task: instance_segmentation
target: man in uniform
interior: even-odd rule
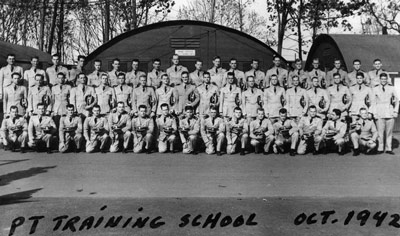
[[[83,67],[85,63],[86,57],[82,55],[78,55],[77,62],[77,63],[76,67],[71,69],[69,72],[69,77],[68,81],[70,81],[70,84],[75,85],[77,84],[77,76],[81,73],[82,73],[86,74]]]
[[[19,115],[24,116],[26,115],[26,111],[28,99],[27,89],[25,86],[19,85],[20,83],[21,75],[18,73],[14,72],[12,75],[12,83],[8,86],[4,88],[4,92],[3,109],[4,114],[6,117],[9,113],[11,107],[16,106],[18,109]]]
[[[229,70],[225,72],[224,76],[223,85],[225,86],[227,83],[228,73],[233,73],[236,81],[234,83],[240,88],[245,87],[245,76],[243,71],[237,69],[237,61],[235,58],[231,58],[230,61],[229,66],[230,66]]]
[[[120,59],[116,58],[112,60],[114,61],[113,62],[112,65],[113,69],[112,70],[108,72],[108,83],[110,87],[113,87],[117,85],[118,83],[118,76],[122,71],[119,70],[120,66]],[[103,109],[102,112],[104,112]]]
[[[101,60],[96,59],[94,62],[94,71],[90,74],[88,76],[88,85],[94,87],[98,87],[101,83],[101,75],[106,72],[100,72],[102,64]]]
[[[114,87],[114,93],[116,100],[116,102],[122,102],[124,103],[125,111],[127,111],[129,113],[131,110],[131,105],[130,107],[132,100],[132,94],[133,90],[132,87],[131,87],[125,83],[125,75],[124,73],[120,73],[118,76],[118,85]],[[145,78],[145,75],[141,75],[144,76]]]
[[[152,87],[153,87],[155,91],[161,84],[161,77],[165,72],[161,70],[161,60],[157,58],[153,60],[153,68],[147,75],[147,86]]]
[[[353,122],[354,122],[358,119],[360,108],[365,108],[369,111],[370,105],[371,107],[372,94],[372,90],[369,86],[365,85],[365,81],[364,76],[367,73],[361,73],[361,72],[357,74],[356,84],[350,87],[350,93],[352,98],[352,102],[350,107],[349,110],[349,114],[352,118]]]
[[[198,105],[200,96],[197,91],[195,85],[190,84],[189,77],[189,73],[187,72],[182,72],[181,79],[183,83],[175,87],[176,92],[178,95],[176,110],[176,113],[178,116],[184,113],[184,110],[186,106],[190,106],[194,108]]]
[[[45,143],[47,153],[51,153],[51,147],[52,137],[56,132],[56,126],[53,120],[50,116],[44,116],[45,110],[45,105],[41,103],[37,103],[37,115],[30,117],[28,128],[28,133],[29,141],[28,143],[29,147],[38,147],[40,144]]]
[[[317,107],[317,114],[320,118],[324,119],[326,118],[326,114],[329,108],[330,104],[329,96],[327,91],[326,90],[321,88],[319,84],[319,80],[317,77],[313,77],[312,80],[312,87],[306,92],[308,100],[308,104],[309,106],[313,105]]]
[[[185,67],[179,64],[179,55],[175,54],[172,57],[172,66],[167,69],[166,72],[169,78],[170,78],[171,84],[172,87],[177,86],[181,84],[181,75],[184,71],[188,72],[188,69]]]
[[[7,57],[7,65],[1,68],[0,71],[0,87],[1,85],[0,94],[0,98],[3,98],[3,93],[4,89],[12,83],[12,74],[16,72],[17,73],[18,73],[22,76],[24,73],[22,67],[18,66],[15,65],[15,55],[13,54],[8,54]]]
[[[263,97],[263,93],[261,89],[256,88],[255,84],[255,80],[253,76],[251,75],[247,77],[247,90],[242,93],[242,104],[244,116],[247,118],[248,122],[250,122],[255,119],[256,119],[257,115],[257,111],[262,105]]]
[[[91,110],[96,103],[96,95],[93,87],[87,86],[87,78],[85,74],[81,73],[80,75],[79,73],[77,80],[78,80],[77,87],[72,88],[70,94],[70,102],[75,108],[77,113],[81,115],[83,120],[84,119],[90,115],[91,111]],[[93,98],[91,102],[89,98]]]
[[[172,108],[168,109],[172,111],[170,112],[174,112],[176,109],[178,97],[177,91],[172,87],[170,85],[170,80],[167,74],[163,74],[161,78],[162,83],[160,87],[156,90],[155,95],[156,93],[157,108],[156,112],[157,116],[162,114],[161,108],[161,104],[166,104]]]
[[[312,62],[312,70],[308,72],[308,75],[311,80],[315,77],[318,78],[318,83],[319,87],[326,89],[325,88],[327,87],[326,80],[326,73],[323,71],[319,69],[320,63],[318,58],[314,58]],[[311,83],[313,83],[312,80]]]
[[[144,151],[148,154],[150,154],[153,141],[154,131],[154,120],[147,115],[147,106],[142,104],[143,105],[139,105],[138,110],[138,117],[134,118],[132,122],[133,148],[133,152],[135,153],[139,153],[143,151]]]
[[[209,117],[201,119],[201,132],[202,138],[206,147],[206,154],[214,154],[216,150],[218,156],[222,156],[221,151],[222,144],[225,138],[225,125],[223,119],[217,116],[217,107],[211,106],[209,110]]]
[[[241,90],[235,83],[235,77],[233,72],[228,72],[227,77],[227,82],[228,82],[220,91],[220,105],[219,110],[222,115],[226,118],[234,116],[233,115],[234,111],[233,111],[235,107],[240,106],[241,100]]]
[[[394,87],[388,83],[388,75],[385,73],[380,73],[380,84],[372,89],[373,96],[372,99],[372,109],[374,116],[377,120],[378,140],[378,154],[383,153],[384,149],[385,149],[387,154],[395,154],[392,150],[392,136],[395,119],[398,117],[399,105],[399,100],[397,94]],[[384,143],[386,144],[385,148],[384,147]]]
[[[337,146],[339,155],[344,155],[344,151],[345,137],[347,128],[347,124],[341,121],[340,119],[341,115],[341,111],[338,109],[333,109],[331,113],[330,114],[330,120],[328,120],[322,130],[322,135],[324,144],[324,152],[327,153],[327,149],[333,145]]]
[[[19,145],[21,148],[21,152],[24,153],[26,148],[26,144],[28,140],[28,124],[23,116],[18,115],[18,106],[10,106],[10,114],[8,118],[3,119],[0,131],[1,136],[3,145],[10,150],[14,151]]]
[[[257,111],[257,116],[256,120],[251,121],[250,124],[250,136],[251,140],[250,142],[252,146],[254,146],[256,154],[260,153],[260,145],[264,145],[263,150],[264,148],[264,155],[269,154],[271,146],[271,145],[274,141],[275,138],[274,133],[274,128],[271,121],[265,117],[265,112],[263,108],[258,108]]]
[[[109,87],[109,79],[107,75],[103,74],[101,77],[102,82],[99,86],[94,89],[95,94],[97,103],[100,106],[102,114],[109,114],[112,109],[113,109],[115,102],[115,93],[113,87]],[[122,74],[124,73],[119,73]]]
[[[284,153],[285,151],[285,147],[288,143],[290,146],[290,156],[295,156],[296,152],[296,148],[299,136],[298,127],[296,123],[292,120],[288,119],[287,115],[287,111],[284,107],[279,110],[279,118],[273,125],[275,133],[275,143],[273,147],[274,153]]]
[[[375,124],[372,120],[368,119],[368,112],[366,108],[360,108],[360,119],[355,122],[355,132],[350,133],[351,142],[353,143],[353,156],[358,156],[362,149],[364,153],[370,154],[372,150],[376,147],[376,142],[378,137],[378,133]]]
[[[135,88],[138,86],[139,82],[139,78],[142,76],[146,76],[146,74],[142,71],[139,70],[139,60],[137,59],[133,59],[132,62],[132,70],[126,74],[126,83],[134,88]]]
[[[112,141],[110,151],[112,153],[118,152],[120,149],[120,143],[123,142],[123,153],[127,153],[130,139],[131,135],[131,129],[132,125],[131,123],[131,119],[129,115],[125,110],[125,103],[121,101],[117,103],[116,113],[111,112],[108,118],[110,132],[109,135]]]
[[[335,59],[334,62],[334,68],[330,71],[327,72],[326,81],[326,85],[327,87],[334,84],[334,78],[335,74],[339,74],[341,79],[341,81],[339,82],[348,87],[350,86],[350,82],[348,77],[348,73],[341,68],[341,60],[339,59]]]
[[[352,72],[348,73],[349,82],[350,84],[348,85],[349,87],[354,85],[357,84],[357,74],[359,73],[363,74],[364,81],[363,82],[364,84],[368,83],[366,82],[371,80],[370,79],[368,73],[361,70],[361,62],[359,59],[355,59],[353,62],[353,66],[354,70]]]
[[[373,65],[374,69],[368,72],[369,80],[370,81],[366,80],[366,84],[372,88],[372,89],[378,85],[380,84],[380,75],[383,73],[387,73],[386,71],[382,69],[382,61],[379,59],[375,59],[373,63]],[[390,80],[388,83],[391,84]]]
[[[209,109],[211,105],[219,106],[218,92],[219,94],[217,85],[211,84],[211,77],[209,72],[204,72],[203,77],[204,83],[196,88],[200,97],[199,102],[198,112],[200,116],[202,119],[205,115],[209,114]],[[212,97],[216,98],[215,104],[211,104]]]
[[[303,67],[302,62],[300,59],[296,59],[295,62],[295,68],[293,71],[289,72],[288,81],[288,87],[292,87],[293,85],[293,77],[296,76],[299,78],[299,86],[304,89],[307,89],[311,87],[311,82],[308,73],[301,67]]]
[[[136,116],[138,115],[139,110],[140,106],[144,105],[146,108],[146,115],[151,117],[152,118],[156,115],[157,103],[157,97],[155,93],[153,88],[146,85],[147,81],[146,76],[142,75],[139,79],[139,87],[138,87],[133,90],[132,99],[132,106],[131,115]]]
[[[158,129],[159,130],[158,147],[158,151],[161,153],[165,153],[168,149],[168,144],[170,148],[169,147],[170,152],[174,153],[175,152],[174,148],[174,144],[176,140],[177,127],[177,123],[175,118],[171,115],[170,114],[169,106],[166,102],[160,105],[161,111],[161,116],[156,120]]]
[[[225,69],[221,67],[221,59],[219,56],[215,56],[213,59],[213,67],[207,71],[210,73],[211,79],[211,83],[214,84],[220,89],[223,87],[223,83],[224,75],[226,71]]]
[[[342,119],[348,115],[348,110],[352,102],[352,97],[350,91],[348,87],[342,84],[343,79],[342,79],[340,74],[339,73],[335,73],[334,75],[333,73],[333,80],[334,84],[333,84],[327,89],[329,94],[330,106],[329,110],[331,113],[333,109],[337,109],[341,110]]]
[[[64,73],[65,76],[66,74],[66,78],[69,78],[69,73],[67,68],[61,65],[60,58],[61,57],[57,54],[53,54],[52,57],[52,61],[53,65],[52,66],[47,68],[46,71],[47,77],[49,81],[49,86],[51,86],[57,84],[57,74],[60,72]]]
[[[315,105],[311,105],[308,109],[308,115],[301,117],[298,127],[299,131],[300,141],[298,146],[297,153],[301,155],[305,154],[307,150],[310,146],[313,146],[313,154],[315,155],[319,153],[320,144],[322,140],[322,135],[321,137],[322,132],[323,120],[317,116],[317,109]]]
[[[36,84],[35,77],[36,74],[41,74],[45,77],[46,76],[46,72],[43,70],[38,68],[39,62],[39,57],[35,56],[31,58],[31,68],[28,70],[24,71],[24,83],[23,83],[25,87],[30,88],[34,86]]]
[[[231,120],[226,123],[226,130],[227,150],[227,154],[233,154],[235,153],[237,144],[240,143],[240,155],[245,155],[246,143],[247,145],[249,134],[248,136],[249,130],[248,123],[246,119],[244,118],[242,114],[242,110],[238,107],[237,106],[234,110],[234,115]]]
[[[287,86],[287,81],[288,71],[285,69],[281,67],[281,60],[279,56],[278,55],[274,55],[273,58],[273,62],[274,66],[266,72],[266,79],[264,87],[266,87],[270,86],[271,77],[274,75],[277,77],[279,85],[283,88],[286,88]]]
[[[39,103],[41,103],[45,102],[47,104],[41,104],[45,106],[46,114],[50,114],[52,109],[51,104],[51,99],[52,95],[51,90],[48,86],[44,84],[44,76],[40,74],[35,75],[36,85],[29,89],[28,96],[28,111],[30,116],[33,116],[31,115],[37,111],[33,110],[36,108]]]
[[[84,124],[84,137],[86,141],[86,152],[91,153],[95,151],[99,148],[102,153],[107,153],[107,146],[109,139],[109,128],[107,119],[103,116],[100,115],[101,109],[99,105],[93,105],[93,115],[85,119]]]
[[[270,76],[270,81],[271,86],[264,90],[263,103],[263,107],[266,113],[267,118],[272,119],[273,124],[275,119],[276,120],[279,116],[279,111],[284,105],[285,93],[285,89],[278,84],[278,77],[277,75],[274,75]]]
[[[66,105],[66,115],[61,116],[59,127],[59,150],[62,154],[70,150],[72,145],[74,148],[74,153],[80,153],[83,139],[82,135],[83,127],[82,120],[80,116],[74,116],[75,107],[71,104]]]
[[[196,146],[197,146],[200,130],[200,123],[198,119],[194,115],[194,109],[192,106],[188,105],[189,106],[185,106],[185,116],[180,119],[179,130],[180,137],[183,145],[183,151],[181,151],[185,154],[197,154]]]
[[[308,105],[308,101],[307,97],[306,90],[300,87],[300,83],[299,78],[296,74],[292,78],[292,86],[294,86],[290,88],[286,91],[285,102],[285,108],[286,108],[288,112],[288,116],[292,118],[298,123],[301,117],[305,115],[307,113]]]
[[[252,76],[254,80],[255,86],[256,87],[260,89],[262,89],[264,88],[265,80],[265,73],[259,69],[259,60],[257,59],[252,59],[251,69],[249,71],[245,72],[245,77],[248,86],[248,80],[249,76]]]
[[[54,86],[51,88],[52,96],[52,116],[58,128],[59,126],[60,117],[67,114],[67,106],[70,102],[71,90],[71,86],[66,84],[66,79],[65,75],[61,72],[59,72],[57,76],[59,83]]]
[[[190,83],[196,86],[197,87],[203,84],[203,74],[202,67],[203,63],[202,61],[198,59],[195,64],[195,69],[194,71],[190,73],[189,77],[190,79]]]

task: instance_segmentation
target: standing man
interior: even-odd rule
[[[178,96],[179,96],[174,88],[170,86],[170,82],[169,78],[167,74],[163,74],[161,78],[162,83],[160,87],[156,90],[156,94],[157,108],[156,112],[157,116],[162,114],[161,104],[165,104],[164,103],[168,105],[168,110],[171,110],[171,112],[175,112],[176,109]],[[171,106],[171,109],[169,109],[169,106]]]
[[[249,76],[252,76],[254,80],[255,86],[256,87],[260,89],[262,89],[264,88],[265,80],[265,73],[259,69],[259,60],[257,59],[252,59],[251,69],[249,71],[245,72],[245,77],[248,86],[248,80]]]
[[[25,87],[30,88],[34,86],[36,82],[35,79],[35,75],[37,74],[41,74],[45,77],[46,76],[46,72],[43,70],[38,68],[39,62],[39,57],[35,56],[31,58],[31,67],[30,69],[25,71],[24,74],[24,79],[23,83]]]
[[[107,144],[109,140],[109,128],[107,119],[103,116],[100,115],[101,109],[99,105],[93,105],[93,115],[85,119],[84,124],[84,137],[86,141],[86,152],[91,153],[99,149],[103,153],[107,153]]]
[[[170,113],[169,107],[167,103],[164,103],[160,105],[161,111],[161,116],[156,120],[158,129],[159,130],[158,147],[158,152],[163,153],[167,152],[169,145],[169,148],[170,152],[174,153],[175,152],[174,148],[174,144],[176,140],[177,124],[176,120],[175,119]]]
[[[373,65],[374,69],[368,72],[368,75],[370,79],[366,84],[370,86],[372,89],[380,84],[380,75],[383,73],[387,73],[386,71],[382,69],[382,61],[379,59],[375,59],[373,63]],[[388,83],[391,84],[390,80]]]
[[[298,146],[297,153],[301,155],[305,154],[308,148],[311,146],[313,147],[313,155],[318,154],[320,146],[322,139],[322,135],[321,137],[322,132],[323,120],[317,116],[317,109],[315,105],[311,105],[308,110],[308,115],[301,117],[300,121],[298,126],[299,130],[300,141]]]
[[[251,75],[247,77],[247,89],[246,91],[242,93],[242,104],[244,115],[247,119],[249,123],[250,122],[255,119],[256,119],[257,115],[257,110],[262,107],[263,95],[263,93],[261,89],[256,88],[255,84],[255,80],[253,76]]]
[[[101,75],[106,72],[102,72],[101,69],[102,64],[101,60],[96,59],[94,62],[94,71],[90,74],[88,76],[88,86],[94,87],[94,88],[99,86],[101,83]]]
[[[46,149],[47,153],[51,154],[51,149],[52,135],[56,133],[56,126],[53,120],[50,116],[44,116],[45,110],[45,105],[41,103],[37,103],[37,115],[30,117],[28,129],[28,133],[29,141],[28,143],[29,147],[37,147],[43,143],[46,145]]]
[[[270,153],[270,149],[271,145],[274,141],[275,138],[274,133],[274,128],[270,120],[271,119],[266,118],[265,116],[265,112],[263,108],[258,108],[257,111],[257,116],[256,120],[251,121],[250,126],[250,131],[251,145],[254,146],[256,154],[260,153],[261,145],[264,145],[263,150],[264,148],[264,154],[266,155]]]
[[[292,120],[288,119],[287,115],[287,111],[284,107],[279,110],[279,118],[273,125],[275,132],[275,143],[273,147],[274,153],[284,153],[285,151],[285,147],[286,145],[290,145],[290,156],[295,156],[296,154],[296,148],[299,136],[297,124]]]
[[[218,86],[211,83],[211,77],[209,72],[204,72],[203,77],[204,83],[196,88],[200,97],[199,102],[198,112],[200,116],[202,119],[205,115],[209,114],[209,109],[211,105],[215,105],[217,108],[219,104],[218,93]],[[212,97],[216,98],[215,104],[211,104]]]
[[[300,87],[300,83],[299,78],[296,74],[292,78],[292,83],[293,87],[289,88],[286,92],[285,102],[286,100],[285,108],[286,108],[288,112],[288,116],[292,118],[298,123],[301,117],[305,115],[307,113],[308,107],[308,101],[307,97],[306,90]]]
[[[81,115],[83,120],[91,114],[91,110],[96,103],[96,95],[94,90],[93,87],[87,86],[87,78],[85,74],[82,73],[78,75],[78,79],[77,87],[72,88],[70,94],[70,102],[75,108],[77,113]]]
[[[274,66],[266,72],[266,84],[263,86],[266,87],[270,86],[271,77],[275,75],[277,78],[279,85],[283,88],[287,87],[287,81],[288,71],[285,69],[281,67],[281,60],[279,56],[278,55],[274,55],[273,58],[273,62]]]
[[[139,78],[142,76],[146,76],[146,74],[142,71],[139,70],[139,60],[137,59],[133,59],[132,62],[132,70],[126,74],[126,83],[134,88],[135,88],[138,86],[139,82]]]
[[[63,115],[60,120],[59,131],[59,150],[62,154],[70,150],[72,146],[75,153],[80,153],[83,139],[82,135],[83,127],[82,120],[80,116],[74,116],[75,107],[71,104],[66,105],[66,115]]]
[[[118,83],[118,75],[123,72],[119,70],[120,66],[120,59],[116,58],[112,60],[114,61],[113,62],[112,65],[113,69],[112,70],[108,72],[108,83],[110,87],[113,87],[117,85]]]
[[[357,74],[359,73],[363,74],[364,81],[363,82],[364,84],[368,83],[366,82],[371,80],[370,79],[368,73],[361,70],[361,62],[359,59],[355,59],[353,62],[353,68],[354,70],[352,72],[348,73],[348,76],[350,84],[348,86],[350,87],[356,84],[357,84]]]
[[[152,87],[153,87],[155,91],[161,84],[161,77],[165,72],[161,70],[161,60],[157,58],[153,60],[153,65],[152,63],[153,68],[147,75],[147,86]]]
[[[122,102],[124,103],[125,111],[129,113],[131,111],[132,95],[133,90],[131,86],[127,85],[125,82],[125,75],[124,73],[120,73],[118,76],[118,85],[114,87],[114,92],[116,100],[116,102]],[[141,75],[144,77],[146,77],[146,75]]]
[[[172,60],[172,66],[167,69],[166,72],[169,78],[170,78],[171,84],[172,87],[177,86],[181,84],[181,75],[184,71],[188,72],[188,69],[185,67],[179,64],[179,55],[175,54],[172,57],[171,62]]]
[[[325,89],[320,88],[319,84],[319,80],[317,77],[313,77],[312,80],[312,87],[308,90],[307,91],[308,104],[309,106],[313,105],[317,107],[317,114],[321,119],[325,119],[326,118],[326,114],[329,109],[330,103],[330,101],[328,93]]]
[[[47,68],[46,71],[47,77],[49,81],[49,86],[53,86],[53,85],[57,84],[57,74],[60,72],[64,73],[65,76],[66,74],[66,78],[69,78],[69,73],[67,68],[61,65],[60,56],[57,54],[53,54],[52,57],[52,61],[53,65],[52,66]]]
[[[147,115],[147,106],[145,105],[139,105],[138,110],[138,117],[134,118],[132,122],[133,148],[133,152],[135,153],[139,153],[144,151],[148,154],[150,154],[153,141],[154,131],[154,120]]]
[[[237,69],[237,61],[235,58],[231,58],[230,61],[229,66],[230,66],[229,70],[225,72],[224,77],[223,85],[225,86],[227,83],[228,73],[233,73],[235,79],[234,83],[240,88],[244,87],[245,85],[245,77],[244,72]]]
[[[335,73],[334,75],[333,73],[333,80],[334,84],[333,84],[327,89],[328,91],[330,103],[330,107],[329,109],[332,113],[333,109],[337,109],[341,110],[342,119],[348,115],[348,110],[352,102],[352,97],[350,91],[348,87],[343,85],[342,83],[343,79],[342,79],[340,74],[339,73]]]
[[[348,87],[350,86],[350,82],[349,80],[348,73],[341,68],[341,60],[339,59],[335,59],[334,62],[334,68],[330,71],[328,71],[326,79],[326,86],[329,86],[334,84],[334,78],[335,74],[339,74],[339,75],[341,79],[340,83]]]
[[[240,106],[241,100],[241,89],[236,85],[235,80],[235,76],[233,72],[228,72],[227,77],[227,82],[228,82],[220,91],[220,105],[219,110],[225,118],[229,117],[233,117],[234,109],[235,107]]]
[[[0,131],[0,136],[2,139],[2,144],[8,149],[14,152],[19,145],[21,148],[21,153],[25,153],[26,146],[28,139],[28,125],[24,117],[18,115],[18,106],[10,106],[10,114],[8,118],[3,119]]]
[[[201,119],[201,132],[202,138],[206,147],[206,154],[214,154],[216,149],[217,156],[221,156],[221,149],[223,142],[225,138],[225,125],[223,119],[217,116],[217,107],[211,106],[209,110],[209,117]]]
[[[326,73],[323,71],[319,69],[320,63],[318,58],[314,58],[312,62],[312,70],[308,72],[308,76],[312,79],[311,80],[315,77],[318,79],[318,83],[319,87],[324,88],[324,90],[327,86],[326,81]],[[313,83],[312,80],[311,83]]]
[[[116,113],[110,113],[108,120],[109,123],[110,133],[109,135],[112,141],[110,151],[112,153],[118,152],[120,149],[120,143],[123,142],[123,153],[127,153],[128,149],[129,142],[131,137],[131,129],[132,125],[131,123],[131,119],[129,115],[125,110],[125,103],[121,101],[117,103]]]
[[[392,150],[392,136],[395,119],[398,117],[399,105],[399,100],[396,92],[394,87],[388,83],[388,75],[385,73],[380,73],[380,84],[372,89],[373,96],[372,101],[372,109],[374,116],[377,120],[378,140],[378,154],[382,154],[384,150],[389,154],[395,154]],[[386,143],[385,148],[384,147],[384,143]]]
[[[186,106],[190,106],[194,108],[198,105],[200,97],[200,96],[197,90],[196,91],[196,86],[189,83],[189,73],[187,72],[182,72],[181,79],[183,83],[175,87],[176,92],[178,95],[176,111],[176,113],[178,116],[184,113],[184,110]]]
[[[77,63],[76,67],[71,69],[69,72],[69,78],[68,80],[71,85],[76,85],[77,80],[77,76],[81,73],[86,74],[83,68],[83,67],[85,63],[86,57],[82,55],[78,55],[77,62]]]
[[[198,59],[195,64],[195,69],[194,71],[190,73],[189,78],[190,76],[190,83],[196,86],[197,87],[203,84],[203,74],[202,67],[203,63],[202,61]]]
[[[198,141],[200,130],[200,123],[198,119],[194,115],[194,109],[193,107],[188,105],[189,106],[185,106],[185,116],[180,119],[179,130],[180,137],[183,145],[183,151],[181,151],[185,154],[197,154],[197,150],[196,148]]]
[[[231,120],[226,123],[226,130],[227,150],[227,154],[234,154],[236,151],[236,147],[239,142],[240,144],[240,155],[245,155],[245,151],[248,140],[249,135],[248,137],[249,129],[248,124],[246,120],[243,116],[242,114],[242,110],[238,107],[237,106],[234,110],[234,115]]]
[[[138,114],[140,106],[145,106],[146,108],[146,115],[151,117],[149,118],[151,118],[155,117],[156,113],[157,105],[157,97],[155,93],[153,88],[146,85],[147,81],[146,76],[142,75],[139,79],[139,87],[138,87],[133,90],[132,97],[132,106],[131,115],[136,116],[138,116]]]
[[[18,73],[14,72],[11,77],[12,77],[12,83],[8,86],[4,88],[4,93],[3,108],[4,116],[8,115],[11,107],[16,106],[18,109],[19,115],[24,116],[26,115],[26,110],[28,106],[28,98],[27,89],[25,86],[19,85],[20,83],[21,75]]]
[[[324,145],[324,150],[325,154],[327,153],[327,149],[332,145],[334,145],[338,147],[338,151],[339,155],[344,155],[344,147],[345,141],[344,136],[345,138],[347,128],[347,124],[341,121],[340,119],[341,115],[341,111],[338,109],[333,109],[330,115],[330,121],[329,119],[323,128],[322,133],[322,134]]]
[[[3,93],[4,89],[12,83],[12,74],[15,73],[19,73],[21,77],[24,73],[22,67],[18,66],[15,65],[15,55],[13,54],[8,54],[7,57],[7,65],[1,68],[0,71],[0,87],[1,85],[0,94],[0,98],[3,98]]]
[[[108,86],[109,84],[109,79],[107,75],[103,74],[101,77],[102,81],[101,85],[95,88],[94,90],[97,104],[100,106],[102,114],[109,114],[112,109],[113,109],[115,102],[115,95],[114,90],[112,87]],[[119,73],[122,74],[124,73]]]
[[[284,107],[285,100],[285,89],[278,84],[278,76],[276,75],[271,75],[270,78],[270,82],[271,86],[264,90],[263,105],[263,107],[266,113],[267,118],[271,119],[273,123],[279,116],[279,110]]]
[[[369,112],[371,105],[371,100],[373,99],[372,90],[369,86],[365,85],[365,81],[364,76],[367,73],[358,73],[357,75],[356,84],[350,87],[350,93],[352,98],[352,102],[350,107],[349,110],[350,115],[354,123],[358,118],[360,109],[365,107]]]
[[[300,59],[296,59],[295,62],[295,69],[289,73],[288,80],[288,87],[292,87],[293,85],[293,77],[296,76],[299,78],[299,86],[304,89],[307,89],[311,87],[311,82],[310,78],[308,74],[302,67],[303,67],[302,62]]]
[[[211,79],[211,83],[216,85],[219,89],[223,87],[223,81],[226,71],[225,69],[221,67],[221,59],[219,56],[215,56],[213,59],[213,67],[207,71],[210,73]]]
[[[61,72],[59,72],[57,76],[59,83],[54,86],[51,88],[52,98],[52,115],[55,122],[58,128],[61,116],[63,116],[67,114],[67,105],[70,104],[71,90],[71,86],[66,84],[66,79],[65,75]],[[74,105],[72,108],[75,109]]]
[[[50,114],[52,109],[51,105],[51,101],[52,95],[51,90],[48,86],[44,84],[44,76],[40,74],[35,75],[36,85],[29,89],[28,96],[28,110],[30,117],[34,113],[36,113],[36,110],[34,110],[38,105],[39,103],[45,106],[46,114]]]
[[[376,141],[378,137],[378,133],[375,124],[372,120],[368,119],[368,113],[366,108],[360,108],[360,120],[355,122],[356,126],[355,131],[350,134],[351,141],[353,144],[354,149],[353,150],[353,156],[358,156],[361,152],[365,152],[366,154],[370,154],[372,150],[376,148]]]

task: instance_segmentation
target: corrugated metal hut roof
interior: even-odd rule
[[[40,57],[39,58],[41,63],[50,64],[51,62],[51,55],[49,54],[34,48],[14,44],[2,41],[0,41],[0,65],[2,66],[7,64],[6,59],[7,55],[11,53],[16,55],[17,64],[18,63],[26,64],[30,63],[31,57],[36,56]]]

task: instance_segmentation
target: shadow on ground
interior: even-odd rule
[[[34,189],[26,191],[18,192],[10,194],[0,196],[0,206],[2,205],[6,205],[22,203],[27,202],[34,202],[32,201],[27,200],[33,197],[32,196],[32,195],[37,192],[43,189],[41,188],[36,188],[38,189]]]
[[[37,167],[31,168],[27,170],[18,171],[9,173],[4,175],[0,175],[0,186],[4,186],[9,184],[13,181],[14,181],[27,178],[40,174],[45,173],[50,169],[56,168],[58,166],[48,166],[46,167]]]
[[[23,159],[19,160],[0,160],[0,162],[4,162],[5,163],[1,163],[0,166],[11,164],[12,164],[16,163],[31,160],[29,159]]]

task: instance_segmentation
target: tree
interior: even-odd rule
[[[382,31],[381,34],[388,34],[389,32],[400,33],[400,0],[384,0],[386,1],[378,0],[374,1],[368,0],[364,5],[363,12],[368,16],[366,24],[372,25],[373,23],[379,26]]]

